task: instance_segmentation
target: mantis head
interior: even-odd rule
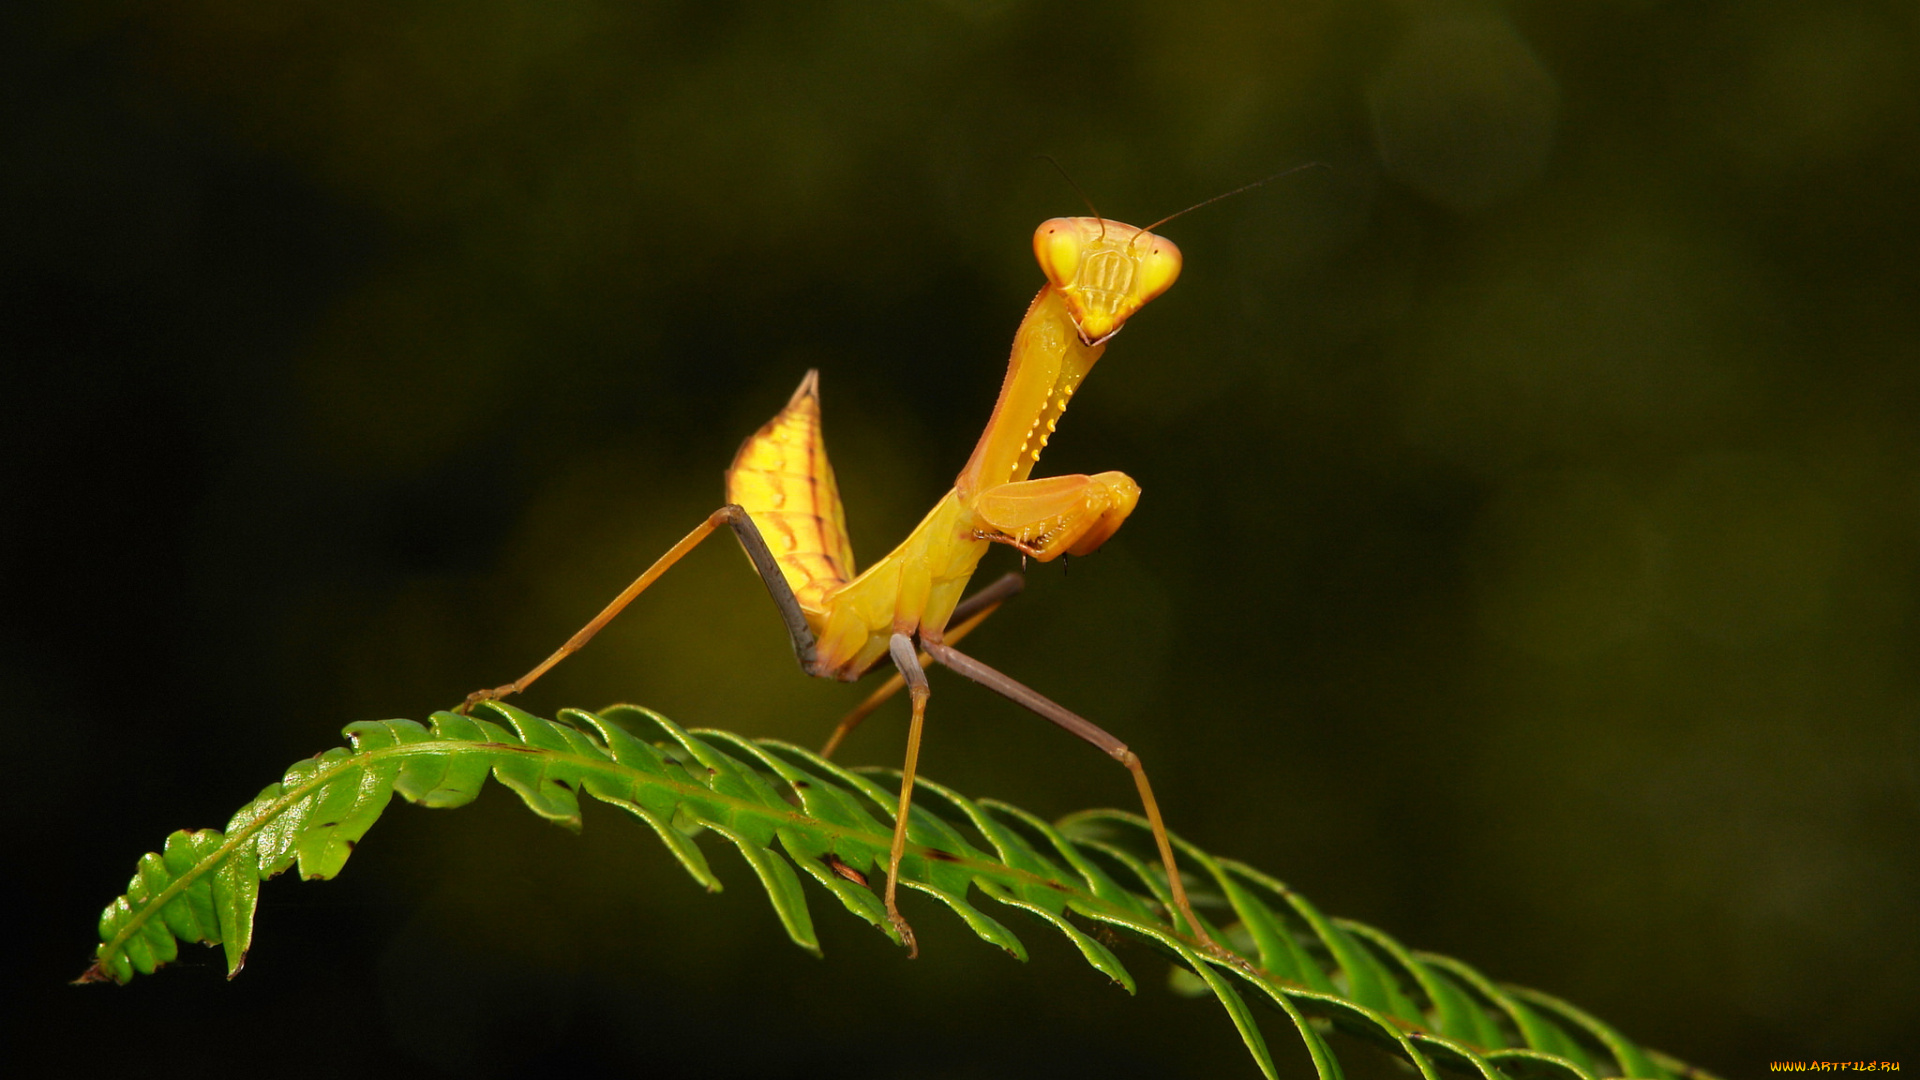
[[[1081,339],[1089,346],[1099,345],[1117,333],[1136,311],[1168,289],[1179,275],[1183,259],[1176,245],[1152,232],[1111,220],[1093,217],[1049,219],[1038,227],[1033,240],[1037,260],[1053,285],[1061,291]]]

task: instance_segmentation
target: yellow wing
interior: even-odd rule
[[[854,576],[855,568],[842,505],[821,433],[817,370],[810,370],[783,410],[743,443],[726,475],[727,500],[744,508],[759,528],[802,608],[810,614],[824,615],[824,600]]]

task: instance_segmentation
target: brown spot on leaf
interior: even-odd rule
[[[866,875],[844,863],[835,854],[829,853],[822,857],[823,863],[838,876],[866,888],[869,883]]]
[[[962,857],[939,849],[933,849],[929,848],[923,854],[928,858],[936,861],[949,862],[960,862]]]

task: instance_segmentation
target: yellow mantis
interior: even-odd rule
[[[936,662],[999,693],[1099,748],[1130,770],[1166,873],[1174,907],[1196,944],[1224,956],[1193,913],[1151,785],[1136,753],[1100,727],[953,646],[1022,584],[1015,573],[962,600],[980,558],[997,542],[1039,561],[1091,552],[1113,535],[1135,507],[1141,491],[1121,472],[1029,479],[1067,405],[1112,338],[1135,313],[1174,284],[1183,263],[1176,245],[1149,230],[1094,216],[1046,220],[1034,233],[1034,252],[1047,279],[1019,325],[999,399],[971,456],[950,490],[898,547],[858,575],[822,434],[817,372],[809,371],[782,411],[743,443],[726,474],[727,503],[685,536],[551,656],[515,682],[469,695],[466,705],[520,692],[587,641],[682,557],[722,526],[732,528],[780,611],[802,669],[813,676],[851,681],[889,660],[898,676],[840,723],[824,752],[829,754],[851,728],[902,684],[910,695],[911,717],[885,888],[886,915],[913,957],[917,952],[913,931],[898,909],[897,893],[929,690],[924,666]]]

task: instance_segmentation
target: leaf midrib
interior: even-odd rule
[[[627,766],[612,758],[590,757],[576,752],[518,744],[440,739],[392,745],[358,752],[321,766],[294,787],[286,788],[243,828],[223,834],[225,839],[214,851],[177,876],[131,916],[106,944],[117,952],[153,918],[199,880],[221,866],[287,809],[345,772],[368,769],[379,760],[478,753],[494,755],[534,755],[620,778],[638,777],[640,782],[780,821],[805,825],[809,830],[886,845],[891,836],[814,818],[797,809],[782,809],[673,778],[670,773],[653,773]],[[907,850],[927,859],[926,851],[940,851],[943,862],[1010,884],[1028,884],[1068,894],[1086,906],[1100,909],[1102,921],[1125,926],[1143,926],[1138,920],[1089,891],[995,861],[984,861],[909,841]],[[1261,976],[1279,984],[1285,983],[1261,971]],[[1172,927],[1155,926],[1164,932]]]

